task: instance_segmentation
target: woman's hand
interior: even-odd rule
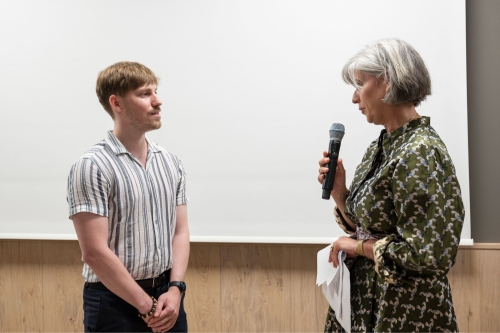
[[[334,181],[334,185],[332,190],[331,195],[336,204],[339,208],[343,209],[345,202],[347,196],[348,190],[346,186],[346,179],[345,170],[342,158],[338,158],[337,164],[337,168]],[[323,183],[324,177],[325,179],[325,174],[329,171],[328,164],[330,160],[328,156],[328,152],[324,150],[323,154],[323,158],[318,161],[320,166],[318,179],[319,183]]]
[[[335,268],[339,265],[338,256],[339,251],[344,251],[348,257],[355,257],[359,256],[357,248],[358,244],[358,240],[349,237],[343,236],[337,239],[333,244],[330,253],[329,258],[329,262],[333,262],[333,265]],[[368,239],[363,242],[363,250],[364,256],[372,260],[374,260],[373,248],[376,241],[376,239]]]
[[[333,263],[333,265],[335,268],[339,265],[338,256],[339,251],[344,251],[348,257],[355,257],[359,255],[357,251],[357,240],[344,236],[337,239],[333,244],[333,246],[330,252],[329,259],[328,261]]]

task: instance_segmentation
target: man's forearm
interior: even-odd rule
[[[173,261],[172,268],[170,274],[170,281],[184,281],[189,259],[190,245],[189,232],[181,232],[183,233],[176,234],[173,239],[172,249],[173,253]]]
[[[136,308],[137,308],[140,313],[146,313],[151,309],[152,301],[150,297],[134,280],[123,264],[110,249],[105,249],[88,256],[87,255],[86,262],[98,277],[101,282],[112,292]]]
[[[188,225],[187,208],[187,204],[176,206],[176,227],[172,243],[172,268],[170,274],[170,281],[184,281],[189,259],[190,247],[190,237]]]
[[[133,306],[137,308],[139,312],[143,313],[147,312],[151,309],[152,301],[146,293],[139,287],[118,257],[110,249],[107,244],[108,218],[91,213],[86,212],[82,212],[72,216],[82,254],[83,259],[106,287],[115,294]]]

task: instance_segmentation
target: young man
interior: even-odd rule
[[[83,276],[86,282],[83,293],[84,307],[84,331],[157,332],[174,331],[187,333],[187,323],[183,305],[185,286],[184,279],[190,250],[185,187],[185,173],[179,158],[147,139],[144,133],[161,127],[161,102],[157,94],[158,79],[150,69],[138,63],[119,62],[98,73],[96,90],[100,102],[114,120],[114,130],[108,132],[105,138],[90,149],[72,166],[68,181],[68,193],[69,215],[73,221],[81,249],[84,263]]]

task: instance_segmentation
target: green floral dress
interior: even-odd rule
[[[352,332],[365,331],[371,332],[458,331],[449,282],[446,275],[455,262],[464,218],[464,211],[459,183],[456,177],[455,169],[445,145],[430,124],[430,117],[421,117],[389,133],[383,130],[379,138],[369,146],[361,163],[357,168],[346,202],[345,214],[358,226],[356,231],[350,230],[336,208],[335,214],[338,224],[353,238],[362,239],[375,238],[374,251],[375,260],[359,257],[349,261],[351,284],[351,328]],[[344,331],[335,318],[335,313],[329,308],[324,332],[339,332]]]

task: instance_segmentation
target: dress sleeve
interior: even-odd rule
[[[348,234],[352,234],[356,232],[355,231],[345,220],[341,213],[339,208],[336,206],[335,205],[334,212],[334,216],[337,223],[342,230]]]
[[[186,192],[186,176],[185,171],[183,167],[182,163],[179,159],[178,162],[178,170],[180,175],[180,179],[177,186],[176,199],[177,205],[181,205],[185,204],[189,201]]]
[[[446,152],[423,144],[410,150],[395,164],[391,186],[393,191],[394,213],[397,218],[397,226],[395,232],[388,236],[377,241],[374,245],[375,268],[380,277],[391,283],[398,285],[410,277],[439,276],[445,275],[454,264],[460,238],[464,215],[464,211],[460,188],[455,173],[453,164]]]
[[[88,212],[103,216],[108,218],[108,200],[109,184],[101,171],[93,161],[86,158],[82,158],[75,163],[72,167],[68,178],[67,195],[67,200],[69,207],[69,217],[81,212]]]

